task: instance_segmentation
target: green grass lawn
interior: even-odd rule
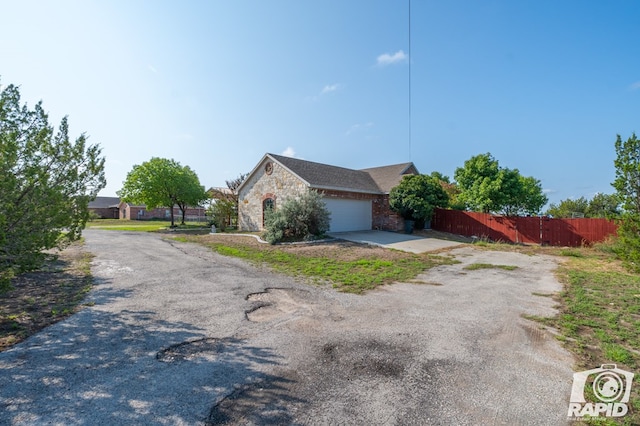
[[[129,231],[150,232],[164,231],[170,228],[171,222],[169,221],[144,221],[121,219],[99,219],[87,222],[87,228],[92,229]],[[181,230],[208,229],[206,222],[188,222],[184,225],[179,225],[179,219],[175,222],[179,226],[175,229]]]

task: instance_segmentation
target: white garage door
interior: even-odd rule
[[[372,205],[370,200],[348,200],[342,199],[324,198],[323,200],[326,204],[327,208],[331,213],[331,218],[330,231],[335,232],[371,230],[372,224]]]

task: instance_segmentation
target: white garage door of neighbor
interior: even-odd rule
[[[327,208],[331,213],[330,232],[336,232],[370,230],[372,226],[372,207],[371,200],[352,200],[325,198],[323,200],[326,204]]]

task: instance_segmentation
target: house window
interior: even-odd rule
[[[263,200],[263,214],[262,223],[264,227],[265,222],[266,212],[275,208],[275,200],[272,198],[267,198]]]

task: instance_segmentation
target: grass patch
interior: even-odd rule
[[[576,257],[580,257],[578,258],[584,257],[584,255],[580,250],[576,249],[560,249],[558,254],[561,256]]]
[[[514,270],[518,268],[518,266],[512,265],[491,264],[483,263],[474,263],[464,267],[463,269],[468,270],[491,269],[501,269],[510,271]]]
[[[247,241],[240,239],[222,241],[208,236],[180,236],[179,240],[204,244],[220,254],[244,259],[258,265],[265,265],[277,272],[297,277],[307,278],[314,282],[329,283],[341,291],[359,294],[378,286],[395,282],[409,282],[425,270],[438,265],[455,263],[451,258],[435,255],[415,254],[357,245],[350,243],[331,243],[331,250],[325,243],[293,246],[257,244],[253,241]],[[358,256],[351,256],[354,250],[358,250]],[[348,245],[351,251],[341,249]]]
[[[563,291],[555,297],[559,304],[559,314],[553,318],[536,318],[534,319],[552,327],[559,331],[559,339],[577,358],[576,371],[596,368],[603,364],[616,364],[619,368],[629,371],[636,372],[640,364],[640,276],[627,271],[606,247],[599,245],[593,248],[557,249],[551,250],[547,249],[546,253],[566,257],[557,271],[557,275],[563,284]],[[629,404],[629,414],[617,420],[610,419],[605,423],[600,422],[596,424],[640,424],[640,383],[635,379]]]

